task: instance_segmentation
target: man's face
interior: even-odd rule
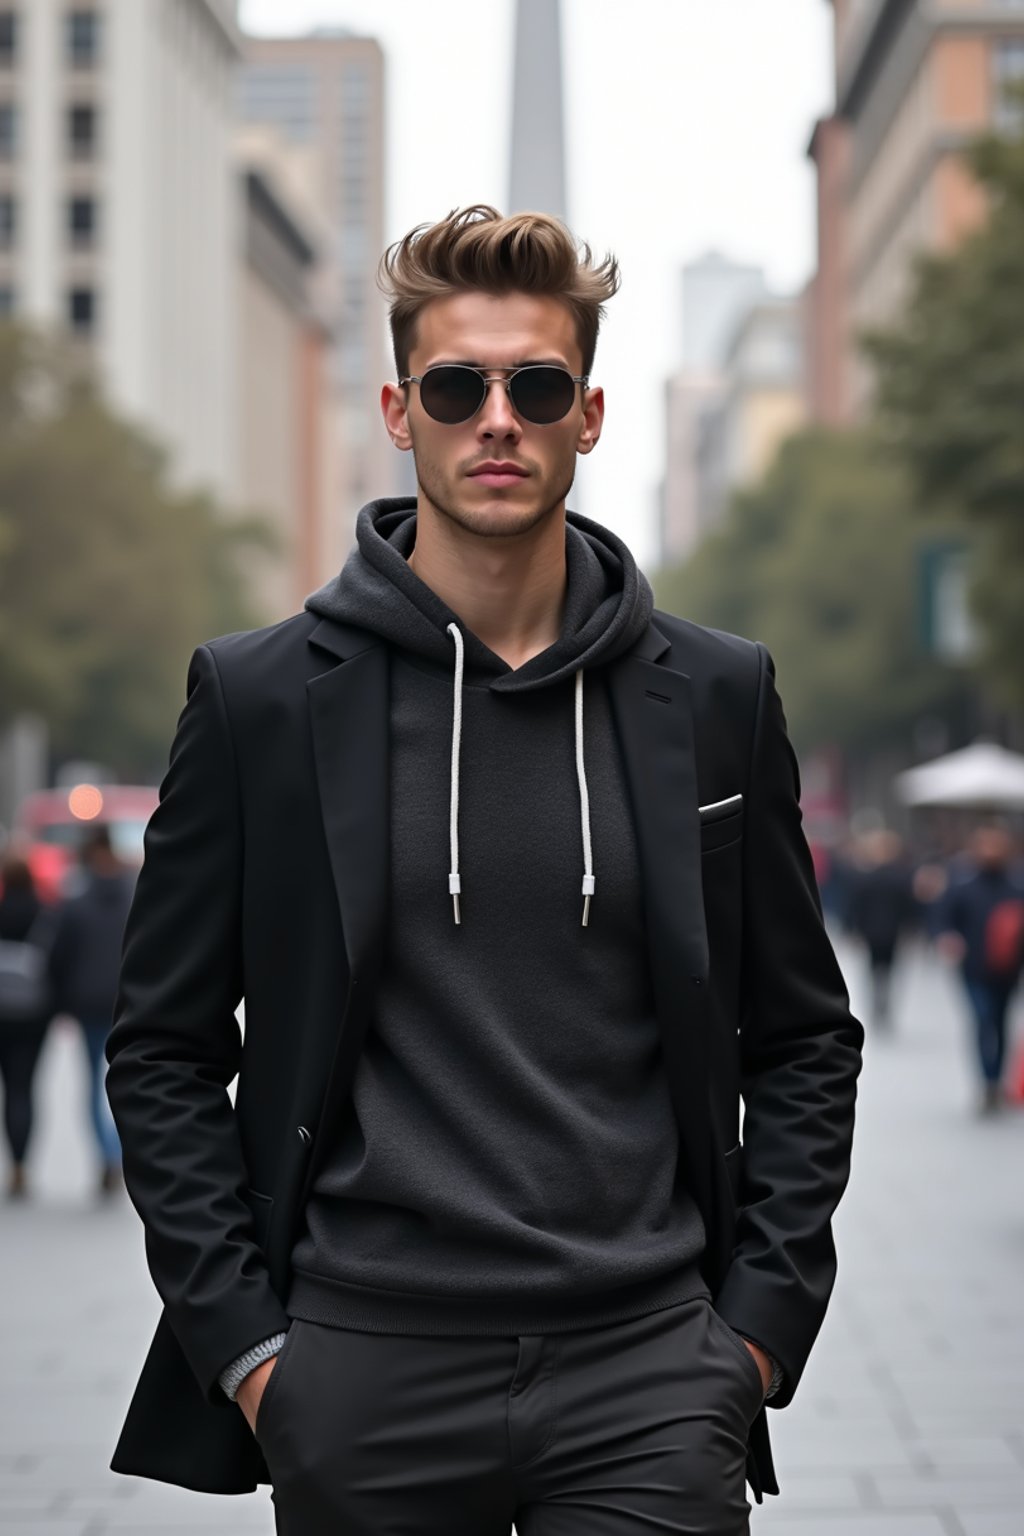
[[[576,377],[582,373],[582,360],[572,313],[556,299],[522,294],[497,296],[471,291],[430,302],[420,314],[408,373],[419,376],[436,363],[461,363],[486,368],[493,378],[479,412],[463,423],[449,426],[435,421],[423,410],[417,384],[383,387],[382,406],[389,432],[398,447],[413,450],[421,496],[440,514],[470,532],[489,537],[521,534],[561,510],[574,477],[576,454],[590,452],[599,436],[603,415],[603,392],[577,385],[572,408],[563,420],[538,426],[517,416],[497,371],[531,363],[556,364]],[[503,466],[508,473],[487,474],[487,466]]]
[[[1004,869],[1009,865],[1013,848],[1011,836],[1004,828],[996,826],[984,826],[976,829],[971,840],[971,849],[976,862],[983,869],[995,871]]]

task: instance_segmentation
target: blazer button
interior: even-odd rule
[[[297,1129],[300,1138],[304,1144],[310,1144],[312,1139],[310,1131],[304,1126],[300,1125]]]

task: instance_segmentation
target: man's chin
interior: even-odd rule
[[[502,493],[492,493],[473,499],[472,503],[453,497],[446,502],[431,501],[441,515],[469,531],[485,537],[515,536],[529,531],[554,513],[558,505],[538,503],[533,493],[528,503],[522,499],[522,492],[515,500]]]

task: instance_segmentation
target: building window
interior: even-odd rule
[[[68,63],[74,67],[91,67],[97,62],[99,53],[99,18],[96,12],[90,9],[74,9],[66,16],[66,50]]]
[[[0,161],[12,159],[16,150],[17,129],[16,110],[14,104],[9,102],[1,102],[0,107]]]
[[[67,316],[70,327],[76,334],[84,336],[92,334],[95,329],[96,313],[96,296],[91,288],[77,287],[70,290],[67,297]]]
[[[248,121],[270,123],[276,126],[293,142],[305,142],[313,137],[318,109],[317,81],[312,67],[304,64],[289,65],[253,64],[244,69],[240,78],[241,108],[243,117]]]
[[[1024,128],[1024,109],[1019,92],[1024,86],[1024,38],[997,40],[992,49],[992,67],[994,83],[994,124],[999,131],[1010,134],[1016,134]],[[1007,90],[1011,86],[1017,86],[1017,91],[1013,93]]]
[[[15,242],[16,228],[16,207],[14,197],[8,194],[0,194],[0,251],[11,249]]]
[[[0,68],[12,66],[16,59],[17,36],[17,15],[11,8],[2,8],[0,12]]]
[[[0,285],[0,319],[9,318],[14,312],[14,292],[12,288]]]
[[[90,159],[95,154],[97,139],[97,111],[92,105],[73,105],[68,110],[67,117],[68,147],[73,159]]]
[[[95,198],[77,195],[69,198],[67,204],[67,231],[70,244],[78,249],[91,247],[95,244],[97,216]]]

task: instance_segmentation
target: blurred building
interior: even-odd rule
[[[709,509],[719,504],[702,483],[700,456],[702,439],[706,442],[711,422],[718,417],[729,388],[727,361],[736,327],[751,306],[767,294],[762,268],[734,262],[712,251],[684,267],[681,282],[682,306],[682,367],[665,382],[666,453],[660,505],[659,564],[668,565],[687,558],[703,534]],[[718,471],[722,465],[708,452],[704,459]]]
[[[275,125],[288,141],[296,158],[304,160],[327,224],[327,243],[314,286],[319,312],[330,321],[332,336],[327,368],[341,465],[339,495],[335,511],[341,552],[350,543],[356,513],[366,499],[390,493],[395,483],[397,455],[383,427],[377,404],[381,383],[395,373],[386,349],[385,308],[374,277],[384,241],[384,64],[378,41],[341,31],[322,31],[300,38],[246,39],[241,85],[241,113],[248,122]]]
[[[900,315],[917,252],[949,250],[985,217],[985,201],[964,160],[963,149],[981,129],[1011,120],[1003,86],[1024,76],[1024,4],[1019,0],[835,0],[835,113],[816,126],[808,151],[818,171],[819,267],[808,293],[810,403],[815,419],[834,422],[854,419],[865,407],[871,387],[867,367],[857,354],[856,336],[863,329],[883,325]]]
[[[340,565],[339,462],[328,375],[331,335],[317,305],[316,284],[320,252],[331,239],[300,165],[294,162],[288,146],[272,128],[254,128],[239,133],[236,155],[244,196],[244,236],[239,255],[240,496],[243,507],[269,520],[280,542],[281,555],[272,561],[255,556],[249,576],[250,588],[268,623],[300,610],[303,598]]]
[[[235,114],[234,71],[239,54],[233,0],[106,0],[70,6],[66,0],[22,0],[0,5],[0,310],[67,331],[94,353],[112,403],[167,444],[174,479],[230,498],[237,491],[236,266],[238,206],[231,156]]]
[[[702,415],[697,439],[697,518],[701,533],[714,527],[722,516],[732,493],[761,479],[772,463],[782,443],[805,424],[807,414],[803,362],[802,308],[798,299],[767,294],[745,311],[734,328],[723,361],[723,385],[720,401]]]
[[[702,535],[700,469],[698,458],[704,421],[720,406],[726,384],[719,371],[686,368],[669,377],[665,384],[665,474],[661,485],[658,564],[665,567],[681,562],[690,555]]]

